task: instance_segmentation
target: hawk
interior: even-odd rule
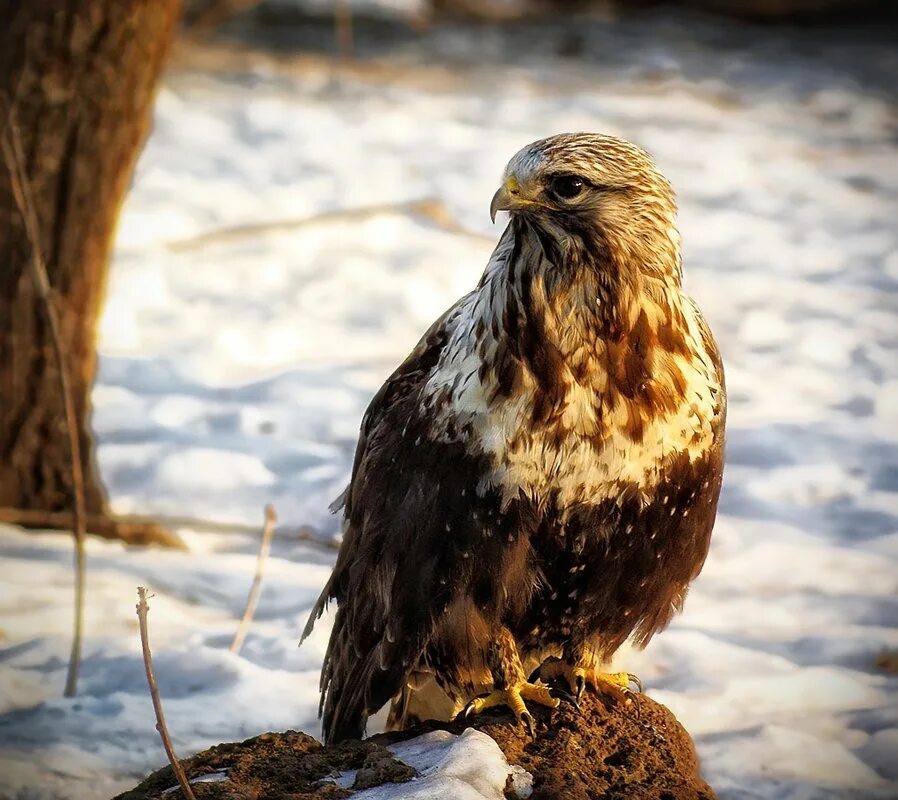
[[[632,675],[601,670],[626,639],[642,647],[681,609],[689,584],[700,572],[708,550],[722,480],[726,402],[721,357],[697,304],[681,289],[681,256],[673,189],[644,150],[616,137],[583,133],[557,135],[526,146],[510,160],[489,212],[510,211],[510,219],[477,286],[441,316],[375,395],[363,419],[349,485],[338,503],[344,510],[344,539],[332,574],[313,610],[303,639],[331,599],[338,604],[321,676],[324,741],[362,737],[368,716],[391,700],[390,727],[504,705],[533,730],[527,702],[556,707],[560,701],[544,682],[562,678],[579,697],[585,686],[628,700]]]

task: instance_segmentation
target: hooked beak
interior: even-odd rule
[[[490,217],[492,222],[495,223],[496,213],[501,210],[508,211],[520,210],[537,204],[521,195],[520,184],[514,176],[509,176],[493,197],[490,206]]]

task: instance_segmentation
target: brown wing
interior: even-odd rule
[[[700,574],[708,554],[723,479],[727,404],[724,368],[721,354],[708,324],[694,300],[687,298],[694,310],[704,350],[710,356],[720,388],[716,395],[712,421],[713,439],[704,457],[693,463],[683,458],[666,465],[665,470],[668,487],[659,492],[666,501],[659,505],[656,501],[641,510],[642,524],[651,541],[666,530],[677,546],[664,552],[658,545],[648,550],[660,565],[655,579],[664,586],[648,583],[632,590],[634,594],[652,594],[665,600],[655,605],[653,611],[640,618],[632,638],[638,647],[645,647],[653,635],[668,625],[674,613],[682,610],[689,584]],[[690,513],[688,518],[682,512],[687,509]],[[672,522],[674,515],[678,521]]]
[[[306,637],[331,598],[338,606],[321,676],[323,731],[325,742],[362,737],[368,715],[390,700],[402,686],[429,639],[437,616],[445,609],[454,593],[465,583],[462,553],[469,548],[476,528],[470,522],[472,494],[462,492],[479,465],[466,442],[445,443],[433,441],[430,412],[422,408],[421,390],[436,366],[448,339],[448,326],[458,303],[434,324],[408,358],[385,383],[371,403],[363,421],[349,487],[345,494],[345,533],[334,571],[312,613],[302,638]]]

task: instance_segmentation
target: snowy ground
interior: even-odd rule
[[[155,590],[150,619],[159,680],[176,746],[181,753],[275,728],[316,731],[317,673],[327,635],[326,624],[298,651],[298,631],[329,570],[334,551],[296,539],[300,525],[328,540],[336,531],[325,507],[346,481],[357,427],[367,400],[432,319],[476,281],[499,230],[489,227],[487,205],[505,161],[523,143],[560,130],[593,129],[624,135],[648,147],[679,190],[688,285],[710,317],[727,362],[730,403],[728,472],[715,543],[681,617],[628,665],[695,735],[707,778],[725,800],[894,798],[898,792],[898,677],[873,666],[879,652],[898,648],[898,117],[887,79],[898,65],[886,46],[853,44],[833,34],[726,33],[691,22],[660,20],[571,29],[518,27],[510,40],[491,28],[434,32],[423,45],[406,44],[375,75],[315,66],[261,68],[251,76],[174,72],[160,95],[157,121],[124,216],[102,330],[100,375],[94,395],[100,464],[116,509],[259,525],[265,501],[276,503],[282,522],[254,627],[240,658],[227,652],[255,564],[256,536],[182,529],[192,553],[146,552],[92,540],[87,650],[79,698],[61,700],[70,629],[70,546],[66,537],[3,530],[0,539],[0,797],[106,799],[164,761],[146,696],[133,610],[137,583]],[[199,243],[195,237],[220,228],[301,218],[369,206],[372,213]],[[381,207],[423,198],[440,198],[453,224]]]

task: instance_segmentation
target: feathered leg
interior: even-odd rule
[[[462,706],[464,701],[457,701],[444,689],[438,683],[433,673],[425,670],[415,670],[410,675],[406,683],[392,702],[385,728],[386,731],[399,731],[407,729],[427,720],[450,721]]]
[[[487,651],[487,661],[493,677],[494,692],[471,700],[462,712],[466,716],[479,713],[489,708],[504,705],[510,708],[518,721],[527,727],[532,737],[535,729],[535,722],[524,701],[529,700],[555,709],[559,704],[559,700],[551,695],[548,687],[541,683],[532,683],[528,681],[523,669],[515,640],[507,628],[502,627]]]

